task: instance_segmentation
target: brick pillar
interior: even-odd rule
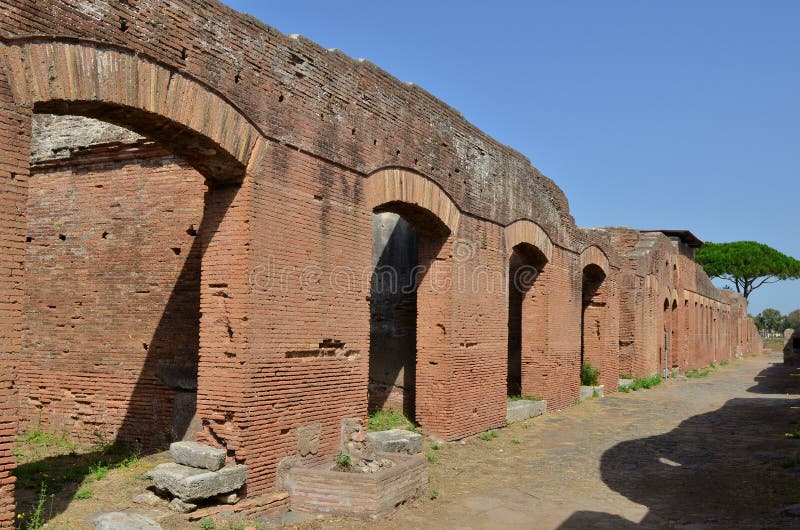
[[[215,188],[212,184],[206,195],[204,216],[198,234],[201,239],[202,249],[200,300],[201,311],[198,378],[197,414],[203,423],[203,432],[198,434],[198,441],[224,444],[234,456],[240,449],[249,419],[246,413],[247,397],[250,387],[245,356],[247,345],[248,262],[247,249],[249,234],[248,225],[248,185]]]
[[[553,276],[552,267],[544,265],[532,286],[525,295],[522,301],[521,323],[521,393],[525,396],[536,396],[541,397],[547,386],[547,380],[546,376],[547,368],[546,353],[549,349],[549,297]]]
[[[557,410],[574,404],[579,395],[580,377],[581,321],[581,295],[582,273],[578,269],[577,256],[559,247],[554,247],[552,261],[546,265],[547,275],[548,302],[549,306],[547,325],[548,347],[544,353],[539,367],[540,379],[538,394],[547,401],[549,410]]]
[[[28,180],[30,175],[29,161],[30,157],[31,117],[30,109],[15,106],[3,69],[0,65],[0,526],[11,526],[14,515],[14,477],[10,476],[16,462],[12,454],[16,439],[18,419],[18,409],[13,384],[15,377],[16,359],[21,347],[23,268],[25,253],[25,210]],[[0,55],[5,52],[0,44]]]
[[[449,420],[453,412],[449,388],[452,382],[450,376],[452,372],[451,337],[454,331],[452,323],[452,257],[451,249],[453,241],[451,237],[422,234],[419,243],[419,265],[427,270],[420,278],[417,293],[417,348],[416,371],[416,421],[430,433],[439,435],[447,439],[452,429]]]

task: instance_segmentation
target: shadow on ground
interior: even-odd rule
[[[669,433],[619,443],[604,453],[600,463],[602,479],[611,489],[648,508],[649,512],[639,524],[613,514],[589,511],[577,511],[559,527],[565,529],[608,528],[799,528],[800,519],[782,515],[782,508],[800,502],[797,485],[800,480],[800,440],[787,437],[787,432],[800,430],[800,368],[774,364],[755,376],[756,385],[747,390],[755,394],[774,394],[769,398],[758,397],[731,399],[716,411],[691,417]],[[773,397],[782,393],[786,398]]]

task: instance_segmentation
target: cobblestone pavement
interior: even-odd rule
[[[800,372],[783,368],[779,355],[738,360],[714,370],[707,378],[671,380],[653,389],[596,399],[498,431],[498,437],[488,442],[476,438],[427,452],[439,460],[431,468],[430,493],[425,497],[401,507],[387,518],[369,524],[353,520],[329,519],[300,523],[304,527],[347,528],[452,528],[456,529],[501,528],[694,528],[800,528],[800,518],[781,514],[784,507],[800,502],[800,439],[789,439],[785,433],[800,429]]]

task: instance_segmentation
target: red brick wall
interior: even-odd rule
[[[14,479],[11,475],[15,460],[11,453],[15,445],[18,425],[17,404],[17,395],[13,387],[16,365],[21,347],[23,271],[25,248],[25,217],[24,206],[29,176],[29,162],[31,123],[28,111],[14,104],[4,71],[0,68],[0,323],[0,411],[0,526],[10,526],[13,522],[14,511],[13,498],[13,487]]]
[[[559,247],[554,247],[552,260],[545,267],[548,284],[541,286],[548,290],[549,318],[547,322],[548,348],[543,354],[532,394],[540,396],[548,402],[548,409],[557,410],[574,404],[579,395],[581,326],[580,314],[581,302],[581,272],[576,255]]]
[[[72,158],[38,165],[30,181],[27,208],[27,242],[22,355],[16,382],[20,393],[20,416],[28,426],[39,423],[47,430],[66,433],[81,443],[96,442],[98,438],[136,440],[144,445],[159,444],[174,436],[183,437],[187,425],[174,425],[183,432],[172,433],[174,389],[157,379],[156,370],[183,368],[196,372],[199,336],[200,254],[196,233],[202,219],[205,188],[203,177],[187,164],[148,143],[134,148],[95,148],[75,153]]]
[[[552,288],[552,268],[549,263],[527,262],[534,265],[540,272],[522,300],[521,323],[521,368],[522,396],[542,397],[547,388],[547,368],[546,357],[550,349],[550,292]]]
[[[14,39],[0,46],[0,67],[13,73],[15,106],[9,90],[0,82],[0,145],[4,194],[0,203],[0,233],[3,237],[2,311],[6,314],[0,334],[8,360],[20,351],[25,188],[30,109],[64,112],[61,101],[72,100],[69,111],[111,120],[152,137],[180,156],[211,182],[197,236],[201,263],[198,414],[204,422],[199,439],[226,446],[231,457],[250,466],[247,494],[260,494],[273,488],[279,461],[298,457],[298,428],[320,429],[319,446],[302,457],[310,464],[329,460],[338,448],[340,419],[367,414],[372,210],[388,203],[399,212],[427,211],[425,225],[446,224],[447,238],[427,238],[419,252],[450,286],[461,268],[471,274],[484,268],[505,281],[510,251],[503,243],[505,226],[522,218],[535,222],[554,247],[539,284],[547,299],[546,344],[526,377],[552,410],[573,404],[578,395],[581,325],[581,252],[592,245],[607,258],[607,298],[599,360],[607,390],[614,391],[619,365],[620,322],[630,317],[621,311],[616,277],[622,269],[632,270],[644,295],[629,297],[622,306],[636,315],[634,366],[646,371],[657,370],[658,302],[665,288],[695,292],[710,301],[723,299],[688,264],[678,280],[669,266],[670,242],[626,234],[627,241],[653,243],[648,249],[615,244],[609,232],[577,229],[562,191],[519,154],[488,137],[447,106],[416,87],[404,85],[373,65],[325,50],[303,38],[291,38],[213,2],[96,1],[88,12],[83,3],[0,1],[0,34],[11,37],[37,36],[43,42]],[[482,285],[445,289],[421,286],[418,298],[417,419],[431,432],[447,438],[462,437],[501,424],[504,419],[508,317],[507,291]],[[736,307],[737,345],[749,351],[758,347],[741,305]],[[7,409],[3,443],[9,449],[17,416]],[[462,239],[475,251],[462,256]],[[49,35],[70,35],[81,40],[53,39]],[[386,178],[376,190],[375,175]]]

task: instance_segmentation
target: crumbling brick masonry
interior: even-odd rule
[[[171,437],[188,437],[226,448],[229,460],[248,465],[247,497],[274,491],[280,462],[323,463],[338,450],[341,420],[366,416],[369,407],[402,406],[430,434],[452,441],[504,424],[508,393],[543,397],[552,410],[572,405],[579,395],[581,361],[597,366],[607,393],[615,391],[619,375],[645,375],[675,368],[681,371],[762,348],[741,298],[714,288],[692,258],[697,241],[689,232],[644,232],[625,228],[583,229],[576,227],[562,191],[518,153],[486,136],[451,108],[415,86],[401,83],[375,65],[279,32],[213,1],[0,1],[0,335],[0,519],[8,526],[13,516],[13,447],[17,431],[32,421],[88,442],[98,435],[156,445]]]

